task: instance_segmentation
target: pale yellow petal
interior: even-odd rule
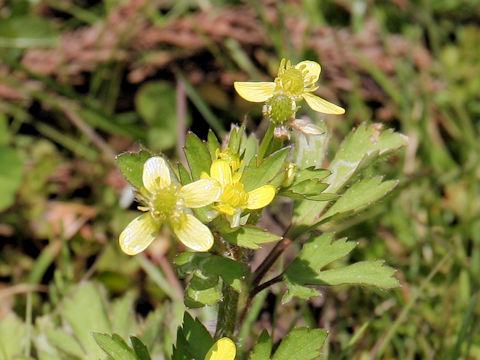
[[[221,187],[218,181],[209,179],[202,179],[186,185],[181,188],[179,192],[179,195],[184,201],[185,206],[189,208],[197,208],[202,207],[208,205],[217,200],[220,195],[221,191]]]
[[[315,83],[319,78],[321,71],[321,66],[317,63],[313,61],[305,61],[298,63],[295,67],[295,68],[300,70],[305,73],[305,78],[308,79],[309,83]]]
[[[234,360],[236,355],[236,347],[234,343],[231,339],[225,337],[218,340],[210,349],[205,357],[205,360]]]
[[[271,185],[265,185],[261,187],[249,192],[248,195],[247,209],[259,209],[264,207],[271,203],[271,202],[275,196],[275,187]]]
[[[226,204],[220,204],[213,207],[213,208],[218,211],[227,215],[232,215],[235,213],[235,209],[230,205]]]
[[[212,246],[214,241],[213,236],[209,228],[201,222],[194,216],[190,214],[185,214],[182,220],[171,224],[174,232],[178,238],[183,244],[191,249],[196,251],[203,252],[208,251]]]
[[[120,233],[119,242],[120,246],[123,252],[129,255],[134,255],[139,253],[146,249],[153,241],[157,235],[161,224],[153,219],[150,213],[145,213],[131,221],[121,234]]]
[[[210,176],[214,179],[220,182],[222,186],[233,183],[232,182],[232,172],[228,162],[224,160],[217,160],[212,163],[210,170]]]
[[[269,99],[273,95],[276,85],[274,82],[234,82],[235,89],[240,96],[246,100],[252,102],[263,102]]]
[[[149,192],[154,193],[160,191],[171,183],[170,171],[166,162],[163,158],[159,157],[151,157],[145,162],[143,170],[143,183],[145,187]]]
[[[344,109],[317,96],[310,93],[304,93],[302,95],[304,99],[311,108],[316,111],[321,113],[332,114],[340,115],[345,113]]]

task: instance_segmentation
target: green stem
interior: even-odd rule
[[[267,130],[264,136],[260,145],[260,146],[257,159],[257,166],[259,166],[263,160],[267,151],[268,148],[273,138],[273,135],[275,126],[270,122]]]
[[[217,325],[215,335],[215,339],[219,339],[225,337],[233,338],[236,326],[237,315],[237,311],[239,296],[237,292],[227,284],[225,282],[222,289],[223,295],[223,301],[219,303],[219,308],[217,320]]]

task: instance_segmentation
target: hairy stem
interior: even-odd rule
[[[215,335],[215,339],[219,339],[225,337],[233,338],[235,332],[237,316],[237,312],[239,296],[237,292],[232,288],[228,284],[224,283],[222,288],[223,296],[223,301],[219,303],[219,308],[217,320],[217,325]]]

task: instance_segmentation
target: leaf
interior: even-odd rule
[[[393,276],[396,271],[392,268],[384,265],[384,260],[374,260],[372,261],[364,261],[352,264],[342,268],[332,269],[320,272],[317,276],[318,283],[333,285],[350,284],[369,285],[387,289],[400,286],[398,280]]]
[[[382,182],[382,177],[375,177],[361,180],[350,187],[335,203],[324,215],[320,217],[319,221],[324,221],[324,219],[334,216],[339,217],[339,215],[350,214],[362,210],[385,196],[397,186],[399,180],[393,180]]]
[[[63,330],[50,328],[45,331],[49,342],[54,346],[64,353],[74,357],[81,358],[85,357],[84,351],[74,337]]]
[[[177,123],[176,100],[175,90],[171,84],[165,81],[157,81],[144,84],[137,93],[135,99],[136,110],[149,126],[149,131],[147,132],[148,146],[155,151],[161,151],[173,147],[176,142]],[[187,114],[187,126],[191,122]]]
[[[16,151],[10,148],[0,146],[0,211],[4,210],[11,206],[15,200],[15,196],[21,184],[23,169],[23,161]]]
[[[388,130],[381,132],[381,125],[377,124],[368,125],[364,124],[353,130],[343,142],[329,168],[332,173],[327,181],[331,184],[325,191],[331,193],[336,193],[361,169],[375,160],[380,156],[388,154],[407,144],[407,139],[404,135]],[[293,221],[294,225],[310,225],[314,223],[317,217],[327,205],[327,203],[308,201],[303,201],[296,204]]]
[[[26,335],[26,326],[15,314],[11,313],[0,321],[0,353],[3,359],[12,359],[15,355],[19,355],[22,351],[24,343],[24,339]]]
[[[317,358],[320,354],[320,350],[327,336],[327,332],[325,330],[317,329],[300,328],[292,331],[284,338],[272,358],[272,360],[289,360],[293,359],[298,360],[311,360]]]
[[[177,336],[177,343],[173,350],[172,360],[204,360],[205,356],[210,348],[215,343],[209,333],[198,319],[194,319],[185,311],[182,327],[178,329]]]
[[[148,350],[146,346],[142,342],[141,340],[134,336],[131,336],[130,339],[134,350],[137,356],[138,360],[151,360],[151,358]]]
[[[60,312],[62,316],[68,323],[73,330],[76,337],[80,342],[89,356],[98,358],[99,357],[103,358],[103,353],[91,336],[91,332],[100,332],[104,333],[112,331],[107,315],[103,301],[99,291],[98,287],[91,283],[84,283],[79,286],[72,296],[66,299]]]
[[[328,184],[319,182],[313,179],[309,179],[301,182],[292,184],[292,185],[285,188],[278,195],[283,196],[291,197],[295,199],[327,200],[331,200],[338,197],[336,194],[322,193],[328,186]]]
[[[315,169],[314,167],[310,167],[297,171],[299,172],[295,175],[294,184],[300,183],[306,180],[315,180],[319,181],[322,180],[330,175],[331,173],[329,170],[325,169]]]
[[[113,359],[118,360],[138,360],[134,353],[117,334],[117,337],[106,334],[98,333],[92,333],[93,337],[102,350],[107,354]]]
[[[212,162],[210,154],[205,143],[201,140],[194,134],[192,132],[188,132],[186,139],[186,143],[184,151],[188,162],[191,174],[194,181],[199,179],[202,172],[206,172],[208,174],[210,171],[210,166]]]
[[[209,129],[207,141],[207,145],[211,158],[212,162],[217,159],[216,158],[216,150],[220,148],[220,144],[217,137],[216,136],[212,129]]]
[[[254,134],[250,134],[247,138],[242,144],[243,149],[240,149],[243,151],[243,155],[242,159],[244,163],[244,166],[248,165],[254,157],[258,152],[258,141]]]
[[[294,132],[296,138],[295,141],[294,159],[296,164],[302,169],[312,167],[317,168],[321,166],[327,153],[330,135],[324,122],[320,122],[319,127],[326,132],[320,135],[312,136],[305,135],[301,133]]]
[[[219,278],[218,276],[210,274],[204,274],[195,271],[188,285],[186,290],[185,305],[191,308],[198,308],[207,305],[212,306],[222,299],[222,293],[220,289]]]
[[[321,296],[321,294],[318,290],[293,282],[286,278],[285,283],[287,287],[287,291],[282,298],[282,305],[292,300],[293,297],[298,297],[296,298],[307,300],[313,297]]]
[[[287,285],[290,293],[282,300],[285,302],[298,294],[301,298],[308,298],[309,294],[307,289],[301,287],[305,285],[330,285],[351,284],[370,285],[385,288],[390,288],[398,286],[398,281],[393,277],[394,269],[384,266],[382,261],[365,261],[339,268],[326,270],[321,270],[327,265],[351,252],[356,245],[356,242],[347,242],[345,238],[333,242],[333,233],[326,233],[319,236],[314,237],[305,243],[300,254],[285,271]]]
[[[348,254],[356,246],[356,242],[347,242],[345,237],[333,242],[334,233],[326,233],[312,238],[305,243],[299,255],[291,264],[287,269],[285,273],[289,281],[300,284],[310,284],[315,283],[316,276],[321,269],[330,263]]]
[[[127,180],[135,187],[139,190],[143,185],[143,179],[142,181],[143,169],[144,164],[152,155],[145,151],[141,151],[137,153],[131,152],[126,152],[121,154],[116,157],[119,167],[121,171],[124,175]]]
[[[233,153],[238,154],[240,151],[240,145],[244,136],[245,132],[245,125],[244,123],[239,127],[235,125],[232,125],[231,130],[229,136],[229,142],[228,146],[231,150]]]
[[[231,243],[244,247],[252,249],[258,249],[262,243],[268,243],[277,241],[281,239],[281,237],[270,233],[263,229],[250,225],[246,225],[241,227],[237,230],[231,232],[221,231],[221,234],[223,238]]]
[[[122,336],[126,337],[128,334],[131,327],[134,314],[133,310],[134,308],[134,298],[133,293],[129,292],[124,296],[114,302],[111,307],[112,313],[111,319],[112,321],[112,331]]]
[[[249,165],[245,167],[241,180],[247,192],[255,189],[266,184],[276,176],[279,171],[283,169],[285,160],[290,150],[290,147],[286,147],[274,153],[267,158],[257,167],[255,158],[250,161]]]
[[[58,37],[58,32],[53,23],[40,16],[27,15],[25,16],[16,16],[2,19],[0,23],[0,47],[25,48],[40,48],[53,47],[56,45]]]
[[[179,178],[182,185],[186,185],[192,182],[190,175],[184,165],[180,163],[178,163],[178,166]]]
[[[249,360],[269,360],[270,358],[271,353],[272,349],[272,341],[270,336],[266,330],[264,330],[260,336],[257,342],[253,348],[252,352],[250,356]]]
[[[175,263],[179,266],[179,271],[181,276],[185,276],[186,274],[193,273],[198,270],[202,272],[203,276],[209,277],[214,276],[218,277],[219,276],[228,284],[237,291],[241,291],[241,281],[245,276],[242,265],[234,260],[219,256],[209,254],[194,252],[186,252],[181,254],[175,259]]]

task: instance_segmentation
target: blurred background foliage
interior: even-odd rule
[[[399,188],[382,203],[352,219],[341,221],[332,230],[360,242],[351,260],[382,258],[396,269],[402,288],[386,292],[347,287],[323,289],[324,296],[305,303],[292,302],[276,311],[282,296],[282,288],[262,297],[254,311],[254,333],[266,328],[278,339],[295,326],[305,324],[330,330],[323,357],[333,359],[479,359],[480,193],[480,0],[280,0],[245,1],[211,0],[0,0],[0,319],[1,358],[30,353],[33,340],[35,354],[44,358],[96,356],[81,331],[91,331],[92,323],[63,315],[69,306],[77,315],[95,308],[92,320],[100,331],[137,332],[148,345],[159,339],[167,355],[181,317],[181,285],[171,264],[177,250],[169,244],[167,232],[141,257],[131,258],[121,254],[117,243],[118,234],[135,214],[130,191],[114,163],[115,153],[145,147],[183,161],[184,132],[189,129],[205,139],[210,127],[219,135],[246,117],[248,129],[262,131],[260,105],[246,103],[232,92],[234,80],[271,80],[282,56],[296,62],[309,58],[322,64],[319,95],[348,109],[344,117],[323,117],[332,133],[330,156],[351,128],[363,122],[378,122],[409,136],[408,149],[378,166],[385,175],[402,179]],[[69,339],[58,340],[62,329],[74,329]],[[138,320],[115,323],[119,313]],[[205,321],[212,318],[211,308],[198,313]],[[170,330],[157,335],[158,324],[164,324]],[[303,109],[312,118],[320,116]]]

